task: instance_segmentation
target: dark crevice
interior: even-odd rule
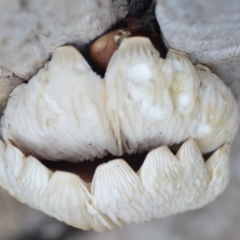
[[[144,36],[149,38],[154,46],[159,52],[161,57],[165,59],[167,52],[167,48],[163,41],[161,30],[155,16],[155,1],[148,1],[144,0],[140,1],[134,0],[136,1],[129,1],[129,12],[124,19],[117,22],[107,29],[99,36],[98,36],[87,44],[79,44],[76,42],[68,42],[64,45],[73,45],[77,49],[78,49],[95,72],[102,77],[104,77],[106,69],[102,69],[95,63],[93,59],[91,59],[89,51],[91,44],[104,35],[112,31],[117,30],[126,30],[131,32],[131,35],[128,37],[140,36]]]
[[[153,1],[154,0],[128,0],[129,4],[129,8],[127,17],[131,16],[132,17],[138,17],[138,18],[142,16],[147,11],[151,5]]]
[[[11,144],[18,149],[27,157],[31,155],[40,161],[49,169],[54,172],[58,170],[73,173],[81,177],[81,179],[88,183],[91,182],[96,169],[100,165],[118,159],[122,159],[127,162],[132,169],[136,172],[140,169],[146,157],[149,152],[149,150],[142,153],[138,153],[129,155],[126,153],[121,156],[115,156],[110,154],[102,158],[97,158],[93,160],[86,160],[79,162],[70,162],[65,160],[59,161],[53,161],[45,159],[41,159],[41,157],[30,153],[19,144],[17,144],[10,139]],[[181,143],[172,145],[169,148],[174,155],[176,155],[183,143],[182,141]],[[205,162],[210,158],[214,151],[202,154],[203,158]]]
[[[41,162],[48,168],[53,172],[58,170],[63,171],[70,172],[78,175],[86,182],[91,182],[96,169],[100,164],[106,163],[110,161],[114,161],[116,159],[122,159],[126,161],[132,169],[136,172],[139,170],[143,163],[149,151],[147,151],[143,153],[131,154],[133,155],[124,154],[121,156],[108,155],[103,158],[98,158],[93,161],[89,160],[81,162],[76,163],[65,161],[54,161],[42,160]],[[182,145],[182,143],[178,144],[175,144],[170,147],[170,149],[175,156],[176,154]],[[213,153],[214,152],[210,152],[210,153],[203,154],[203,159],[206,161]]]
[[[146,153],[127,155],[129,154],[125,154],[121,156],[119,156],[109,155],[103,158],[98,158],[93,161],[89,161],[91,160],[75,163],[64,161],[47,161],[49,160],[42,161],[43,164],[51,170],[54,171],[59,170],[73,173],[78,175],[86,182],[91,182],[95,171],[98,166],[103,163],[106,163],[110,161],[114,161],[114,159],[124,159],[130,166],[135,172],[137,172],[141,166],[145,158],[146,158],[147,152],[144,152]]]
[[[208,153],[205,153],[202,155],[204,160],[205,160],[205,162],[209,159],[214,152],[215,151],[212,151]]]

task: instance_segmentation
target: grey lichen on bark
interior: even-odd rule
[[[193,63],[200,63],[208,65],[214,73],[215,73],[227,83],[236,95],[240,90],[239,81],[240,83],[240,29],[240,6],[239,1],[235,0],[226,1],[222,0],[218,1],[210,0],[195,1],[187,0],[182,1],[172,0],[157,0],[156,15],[162,31],[165,42],[169,48],[172,48],[188,54]]]
[[[6,106],[9,95],[14,89],[17,86],[23,82],[23,80],[19,78],[10,71],[4,68],[0,67],[0,115],[1,115]]]
[[[26,0],[16,1],[0,0],[0,7],[0,66],[9,70],[22,79],[27,80],[39,70],[49,58],[52,52],[58,47],[67,43],[74,43],[79,45],[87,43],[102,33],[118,20],[124,17],[127,12],[128,4],[126,0],[122,1],[116,0],[86,0],[80,1],[76,0],[50,1],[34,1]]]

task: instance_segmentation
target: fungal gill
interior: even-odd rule
[[[167,146],[161,146],[149,152],[139,170],[135,172],[124,159],[116,159],[102,164],[97,167],[91,183],[83,181],[79,175],[63,171],[52,172],[33,156],[26,156],[16,147],[9,142],[5,148],[5,144],[1,142],[1,152],[0,167],[1,173],[0,183],[13,193],[18,200],[46,213],[72,226],[86,230],[93,229],[100,232],[122,225],[122,222],[129,223],[139,223],[154,218],[165,217],[169,215],[200,207],[215,199],[225,188],[229,179],[228,165],[229,157],[229,146],[225,144],[211,155],[209,159],[205,162],[195,140],[191,139],[183,143],[175,156]],[[1,176],[9,176],[4,178]]]

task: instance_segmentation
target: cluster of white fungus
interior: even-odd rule
[[[230,145],[237,131],[239,123],[239,115],[236,102],[232,94],[223,82],[206,67],[201,65],[193,66],[186,55],[170,50],[163,60],[148,38],[140,37],[125,38],[110,60],[104,78],[102,78],[94,72],[80,53],[71,46],[60,47],[54,52],[51,60],[26,84],[18,85],[11,95],[1,120],[1,129],[3,141],[0,145],[0,184],[19,200],[73,226],[83,229],[93,229],[97,231],[104,231],[122,223],[137,223],[201,207],[213,200],[223,191],[228,182],[229,174],[229,153]],[[104,157],[110,153],[117,158],[98,166],[90,183],[85,182],[79,175],[63,171],[52,171],[41,163],[42,159],[54,161],[63,160],[77,162]],[[149,151],[140,169],[136,173],[121,156],[125,153],[131,154]],[[176,154],[171,151],[170,146],[182,144]],[[211,153],[206,162],[203,157],[204,153]]]

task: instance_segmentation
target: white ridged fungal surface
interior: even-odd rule
[[[107,111],[115,133],[122,145],[124,150],[131,153],[144,149],[151,149],[160,145],[168,145],[177,144],[189,138],[196,138],[203,153],[212,151],[219,147],[225,142],[231,141],[235,134],[239,123],[239,115],[234,97],[222,81],[215,75],[199,67],[195,68],[185,55],[170,50],[166,59],[159,58],[159,54],[154,48],[148,39],[144,38],[131,38],[124,40],[119,49],[113,56],[109,64],[105,77],[107,97]]]
[[[1,121],[1,128],[3,140],[0,145],[0,184],[21,201],[73,226],[87,230],[92,228],[97,231],[103,231],[124,223],[137,223],[200,207],[215,199],[227,186],[229,175],[229,148],[238,128],[239,115],[235,99],[224,83],[205,66],[193,66],[186,56],[170,49],[166,59],[162,59],[147,38],[133,37],[124,40],[112,57],[103,79],[93,72],[89,65],[77,50],[70,46],[61,47],[55,51],[51,60],[28,83],[18,86],[11,95]],[[79,161],[87,160],[105,156],[109,153],[115,155],[116,159],[98,166],[93,176],[92,182],[87,183],[78,175],[62,171],[52,172],[37,159]],[[130,153],[150,151],[137,173],[120,156],[124,153]],[[175,156],[171,151],[169,145],[183,143]],[[205,161],[202,154],[210,152],[214,153]]]
[[[74,174],[60,171],[52,172],[44,166],[35,158],[31,156],[26,157],[21,151],[8,142],[5,154],[1,154],[0,167],[4,162],[5,168],[1,166],[1,176],[9,176],[1,184],[8,185],[7,189],[13,191],[19,200],[56,218],[70,225],[86,230],[91,229],[102,232],[115,226],[121,226],[122,222],[129,223],[139,223],[154,218],[165,217],[169,215],[203,206],[211,201],[225,189],[229,179],[229,145],[224,145],[215,152],[205,163],[196,141],[191,139],[186,141],[175,156],[167,146],[161,146],[149,152],[143,164],[137,173],[122,159],[116,159],[98,166],[91,183],[86,183],[78,176]]]
[[[77,50],[71,46],[61,47],[54,52],[52,60],[31,79],[28,84],[22,84],[15,89],[8,102],[2,121],[2,134],[5,141],[12,140],[16,145],[32,154],[46,159],[55,160],[63,159],[73,161],[79,161],[103,156],[107,154],[120,155],[125,152],[130,153],[139,152],[155,148],[160,145],[169,145],[181,143],[189,138],[196,138],[203,153],[213,151],[223,144],[232,140],[238,127],[239,116],[235,100],[230,91],[218,77],[203,68],[193,66],[185,55],[170,50],[166,59],[161,59],[148,38],[136,37],[125,39],[121,44],[119,48],[114,54],[108,66],[104,80],[95,74],[85,60]]]

